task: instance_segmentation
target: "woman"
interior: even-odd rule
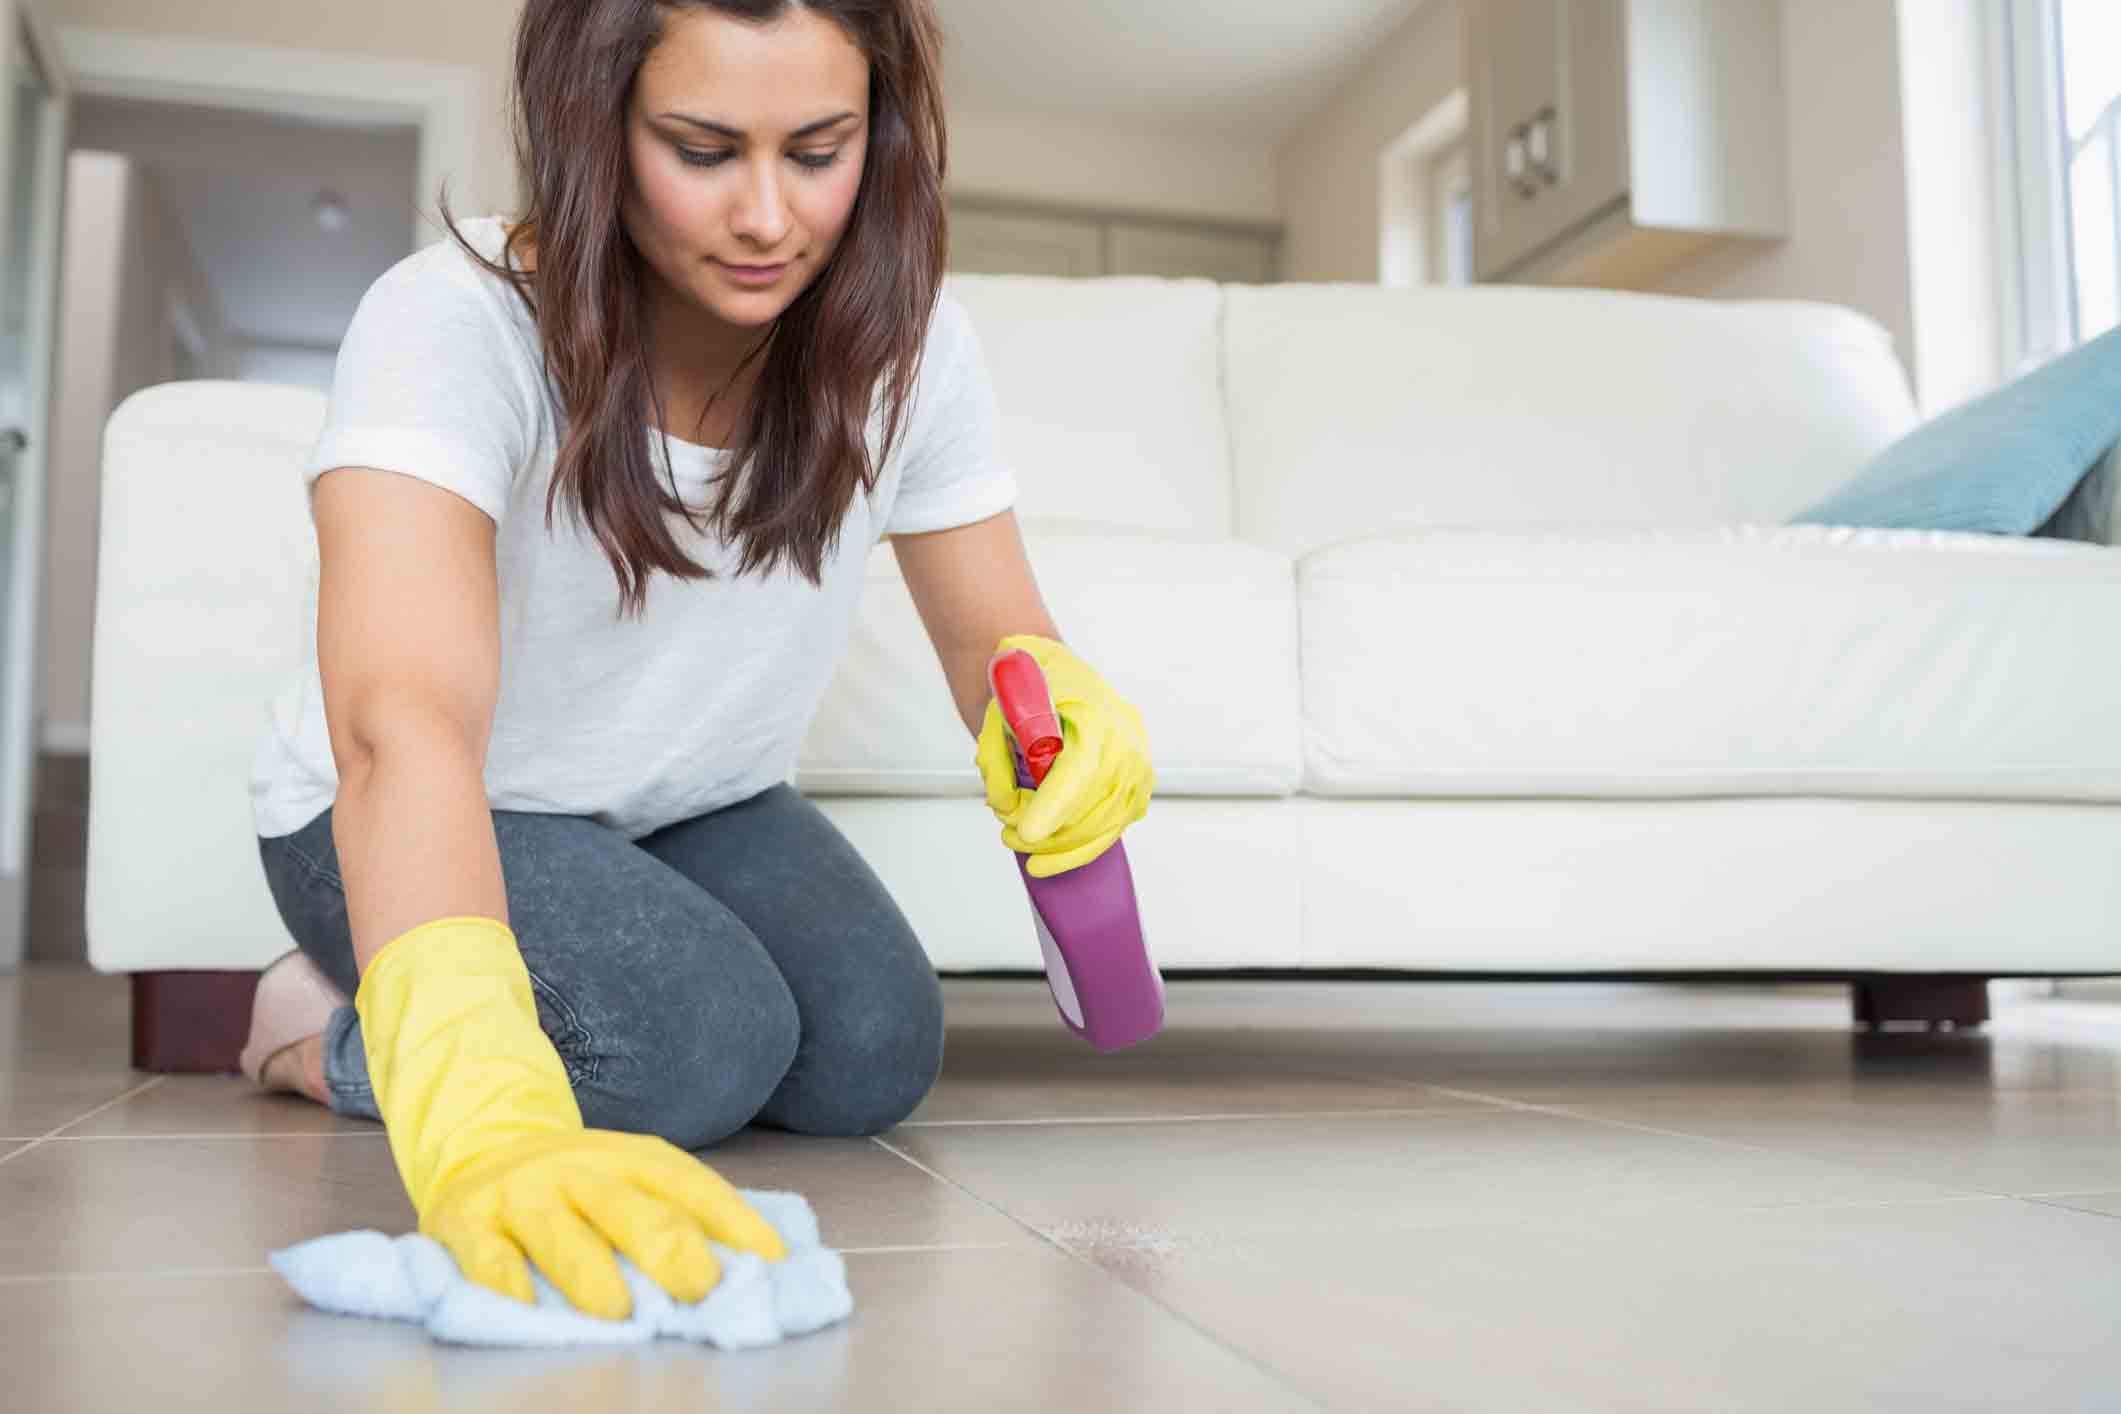
[[[1024,557],[979,348],[961,307],[939,293],[946,241],[939,32],[928,0],[528,0],[516,37],[517,145],[529,205],[521,220],[468,219],[388,272],[366,293],[341,346],[325,428],[305,470],[321,560],[314,652],[278,701],[252,779],[263,867],[297,948],[262,977],[244,1067],[253,1079],[383,1123],[422,1230],[450,1247],[468,1277],[529,1302],[528,1256],[581,1309],[617,1318],[631,1311],[613,1248],[682,1300],[698,1300],[720,1277],[706,1239],[780,1258],[778,1235],[692,1154],[752,1122],[815,1135],[871,1134],[903,1119],[936,1079],[943,1049],[940,986],[900,910],[844,837],[787,783],[798,746],[850,631],[870,546],[889,535],[967,731],[1004,841],[1049,875],[1095,859],[1145,810],[1154,782],[1139,714],[1058,640]],[[1029,648],[1053,684],[1068,746],[1040,791],[1020,791],[983,668],[1001,645]]]

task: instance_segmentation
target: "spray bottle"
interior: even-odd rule
[[[1117,839],[1102,855],[1077,868],[1044,879],[1029,874],[1026,854],[1017,853],[1018,868],[1028,894],[1052,995],[1065,1025],[1102,1051],[1116,1051],[1144,1041],[1163,1025],[1165,984],[1149,956],[1124,843]],[[1019,788],[1037,789],[1063,748],[1062,729],[1043,673],[1029,651],[1011,648],[989,660],[989,684],[1011,738]]]

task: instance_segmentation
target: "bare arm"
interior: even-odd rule
[[[1021,632],[1060,640],[1036,585],[1013,510],[985,520],[949,530],[893,537],[894,552],[918,612],[944,670],[956,707],[969,732],[977,738],[984,718],[989,691],[986,679],[987,662],[1000,638]]]
[[[329,734],[340,779],[332,822],[357,965],[362,972],[389,941],[419,925],[444,917],[478,915],[508,922],[499,853],[482,777],[500,675],[494,521],[461,497],[412,477],[364,467],[345,467],[321,475],[313,491],[320,557],[318,652]]]

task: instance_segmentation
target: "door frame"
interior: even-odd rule
[[[0,0],[0,54],[13,55],[20,35],[26,34],[32,51],[21,60],[38,64],[49,90],[49,110],[34,158],[31,243],[27,256],[23,430],[28,442],[13,459],[9,578],[5,608],[7,652],[0,669],[20,662],[22,671],[0,671],[0,859],[0,971],[16,972],[26,951],[31,831],[36,793],[37,741],[41,727],[47,483],[56,359],[59,257],[65,195],[64,174],[72,101],[70,75],[61,40],[35,0]],[[15,105],[10,91],[0,103],[0,152],[13,152]],[[0,228],[0,248],[10,238]]]
[[[478,170],[479,72],[466,66],[61,24],[47,27],[69,79],[70,96],[185,103],[276,116],[368,123],[413,123],[418,129],[415,209],[408,234],[407,254],[446,234],[438,222],[428,220],[418,205],[436,193],[445,175],[460,183]],[[43,723],[39,750],[77,754],[89,752],[89,723]]]
[[[65,25],[55,26],[75,96],[186,103],[272,115],[361,123],[408,122],[418,127],[417,188],[420,204],[431,200],[447,176],[459,198],[479,165],[480,74],[469,66]],[[429,221],[416,202],[408,254],[447,234],[438,221]]]

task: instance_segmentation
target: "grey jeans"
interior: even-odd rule
[[[862,1136],[889,1128],[914,1110],[939,1073],[943,1046],[942,997],[936,974],[906,919],[868,864],[814,804],[786,784],[635,840],[583,816],[493,811],[511,925],[526,963],[541,1025],[559,1052],[588,1127],[659,1135],[688,1150],[707,1147],[752,1123],[810,1134]],[[298,832],[258,840],[265,873],[279,912],[300,949],[350,998],[359,986],[329,808]],[[335,1009],[324,1032],[323,1067],[334,1112],[379,1120],[357,1012],[351,1005]]]

